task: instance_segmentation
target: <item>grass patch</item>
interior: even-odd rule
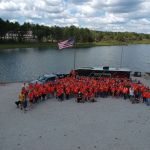
[[[0,44],[0,49],[6,49],[21,48],[57,48],[57,45],[54,43],[7,43],[3,44]]]

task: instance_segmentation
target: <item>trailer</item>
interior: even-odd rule
[[[130,70],[126,68],[110,68],[109,66],[105,66],[103,67],[84,67],[76,69],[75,70],[77,74],[77,75],[82,76],[97,77],[108,77],[117,78],[115,77],[122,78],[130,78],[130,76],[131,70]]]

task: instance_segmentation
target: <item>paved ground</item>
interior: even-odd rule
[[[77,149],[86,150],[150,150],[150,108],[144,104],[131,104],[128,100],[126,101],[122,99],[109,98],[105,99],[99,98],[96,103],[89,103],[79,104],[74,102],[74,99],[63,101],[65,102],[59,102],[55,99],[50,99],[44,102],[34,106],[34,108],[25,113],[15,107],[14,102],[17,98],[18,93],[22,85],[18,83],[2,85],[0,87],[0,150],[69,150],[79,150]]]

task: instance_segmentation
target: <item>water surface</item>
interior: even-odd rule
[[[10,82],[30,80],[37,78],[40,75],[47,73],[67,73],[73,68],[74,64],[74,49],[69,49],[59,50],[51,48],[27,48],[23,49],[16,49],[0,50],[0,82]],[[105,46],[89,48],[84,48],[76,49],[76,68],[80,67],[91,66],[103,66],[107,65],[113,67],[123,67],[131,69],[133,71],[150,72],[150,45],[143,45],[114,46]],[[121,63],[121,53],[123,50],[122,57],[122,66]]]

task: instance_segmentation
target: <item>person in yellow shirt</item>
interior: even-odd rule
[[[21,111],[23,109],[23,105],[25,98],[25,96],[22,91],[19,93],[19,97],[20,107]]]

